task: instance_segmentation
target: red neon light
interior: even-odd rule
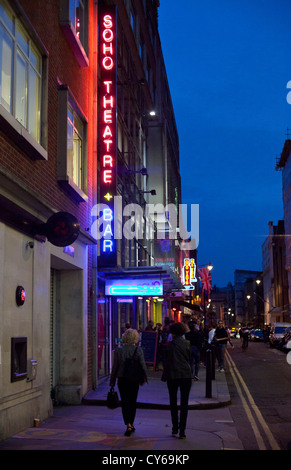
[[[113,49],[112,44],[111,42],[108,46],[105,44],[103,44],[103,53],[105,56],[108,51],[112,56],[113,54]]]
[[[103,139],[103,143],[108,153],[112,149],[110,148],[113,143],[113,130],[111,126],[113,119],[112,111],[114,107],[115,100],[112,94],[113,80],[103,80],[104,88],[105,88],[103,98],[103,122],[106,124],[102,135]],[[102,61],[103,68],[106,70],[111,70],[115,65],[112,57],[113,51],[112,42],[114,38],[114,32],[110,29],[114,26],[110,15],[105,15],[103,23],[106,28],[103,32],[102,36],[105,42],[103,45],[103,53],[105,56]],[[112,170],[105,168],[109,166],[113,169],[113,159],[111,155],[103,155],[103,182],[106,184],[112,184]],[[109,43],[109,45],[104,44]]]
[[[103,180],[105,184],[110,183],[108,184],[112,183],[112,170],[104,170],[103,173]]]
[[[113,161],[112,156],[108,155],[104,155],[103,158],[103,165],[105,168],[108,164],[111,168],[113,165]]]
[[[103,135],[104,140],[107,136],[112,137],[112,134],[111,127],[107,125],[105,128]]]
[[[105,81],[104,82],[104,83],[106,87],[106,93],[109,93],[110,91],[110,85],[112,85],[112,81],[107,81],[109,80]]]
[[[105,28],[111,28],[113,27],[113,23],[111,15],[104,15],[103,22]]]
[[[112,42],[114,38],[114,34],[112,30],[110,29],[105,29],[103,32],[103,38],[105,42],[111,43],[110,46],[107,47],[104,43],[103,45],[103,49],[112,51]]]
[[[103,65],[103,67],[107,70],[112,70],[114,66],[114,63],[112,58],[107,56],[103,59],[102,63]]]
[[[103,119],[105,123],[112,123],[112,111],[111,109],[109,110],[105,110],[103,114]]]
[[[114,207],[113,198],[116,193],[116,153],[117,149],[116,116],[116,68],[117,64],[116,51],[116,7],[103,7],[107,10],[100,11],[100,46],[99,51],[100,55],[101,91],[100,97],[101,101],[99,136],[100,136],[100,192],[101,202],[107,202],[110,216],[105,211],[103,217],[107,221],[104,228],[103,239],[101,246],[101,254],[106,255],[106,259],[101,257],[101,263],[104,259],[104,264],[111,263],[115,263],[116,252],[114,238]]]
[[[104,141],[104,145],[106,145],[106,151],[109,152],[110,150],[109,146],[113,143],[113,141],[108,139],[105,139]]]
[[[114,106],[114,101],[113,96],[110,96],[110,98],[106,98],[106,96],[104,96],[103,99],[103,104],[104,110],[105,108],[106,110],[108,103],[111,108],[115,107]]]

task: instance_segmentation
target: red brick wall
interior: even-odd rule
[[[96,185],[96,128],[94,120],[94,106],[96,106],[96,98],[93,91],[97,92],[97,88],[94,83],[95,78],[94,59],[94,41],[97,41],[97,28],[94,24],[93,7],[93,1],[90,2],[90,42],[89,67],[80,67],[62,30],[59,23],[59,1],[53,0],[42,2],[35,2],[35,0],[20,0],[19,2],[41,41],[49,53],[48,80],[48,161],[33,161],[18,148],[5,139],[4,135],[0,132],[1,165],[13,175],[19,179],[57,210],[65,210],[76,215],[83,230],[90,227],[90,212]],[[57,78],[64,84],[68,85],[73,95],[88,121],[88,191],[89,203],[78,203],[68,195],[65,191],[61,189],[57,181],[57,129],[58,117],[57,113],[58,101]]]

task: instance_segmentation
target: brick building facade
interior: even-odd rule
[[[132,321],[134,327],[143,327],[150,318],[160,323],[171,308],[167,298],[173,287],[180,286],[176,276],[177,240],[164,244],[161,266],[155,266],[155,244],[146,237],[124,237],[111,244],[102,244],[92,227],[96,217],[95,209],[103,197],[122,196],[124,205],[134,203],[144,208],[147,203],[178,206],[181,202],[181,186],[179,168],[179,141],[158,31],[158,0],[50,0],[43,2],[28,0],[0,0],[0,295],[1,300],[0,319],[0,440],[32,425],[35,418],[42,420],[51,414],[54,403],[79,404],[86,393],[97,386],[99,378],[109,374],[113,350],[119,340],[126,320]],[[114,276],[123,271],[133,278],[140,277],[164,279],[164,293],[159,302],[152,297],[133,297],[129,303],[105,296],[104,281],[108,267]],[[102,129],[102,105],[114,102],[108,94],[111,88],[106,78],[102,85],[102,60],[108,68],[111,63],[112,17],[106,16],[106,7],[115,12],[116,50],[116,146],[114,155],[103,155],[100,144],[114,130],[109,127]],[[115,194],[102,193],[102,165],[105,161],[112,169],[114,161]],[[116,246],[116,264],[101,264],[102,246]],[[101,21],[106,28],[105,36],[99,37]],[[111,138],[111,134],[104,147],[111,151]],[[106,121],[112,123],[110,108],[106,114]],[[152,223],[158,224],[161,212]],[[106,43],[100,52],[102,37]],[[56,213],[61,217],[58,221],[53,220]],[[156,116],[149,116],[154,108]]]
[[[78,403],[91,385],[92,367],[91,341],[92,311],[94,307],[92,268],[96,242],[90,234],[91,210],[97,196],[97,165],[96,161],[97,107],[97,5],[93,0],[81,2],[77,8],[69,9],[71,2],[65,0],[42,2],[0,0],[0,64],[1,68],[0,101],[0,236],[1,240],[0,259],[1,323],[0,342],[1,346],[0,383],[0,437],[4,438],[33,423],[34,418],[44,419],[52,412],[52,402]],[[43,233],[43,226],[52,215],[60,212],[73,214],[79,225],[78,239],[67,242],[49,242]],[[22,295],[25,301],[17,306],[15,296],[18,286],[23,287]],[[63,235],[68,227],[63,227],[64,219],[58,228]]]

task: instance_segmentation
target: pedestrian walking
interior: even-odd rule
[[[242,349],[245,350],[246,350],[248,346],[249,334],[250,332],[247,326],[243,325],[240,331],[240,335],[242,339]]]
[[[156,323],[155,330],[156,332],[157,330],[157,349],[156,362],[156,366],[155,370],[160,370],[159,367],[159,365],[162,361],[162,347],[161,342],[162,328],[162,324],[160,323]]]
[[[135,430],[134,425],[134,421],[136,413],[136,405],[139,388],[139,386],[147,382],[147,371],[142,348],[138,346],[139,334],[137,330],[129,328],[122,334],[122,346],[114,351],[114,360],[110,380],[110,386],[114,387],[117,378],[118,388],[120,393],[123,419],[126,426],[125,436],[130,436]]]
[[[229,335],[226,329],[224,328],[223,321],[220,320],[215,331],[215,339],[217,352],[217,356],[219,367],[218,371],[223,373],[225,368],[224,365],[225,351],[227,342],[229,339]]]
[[[147,326],[145,327],[145,331],[154,331],[154,324],[152,320],[149,320]]]
[[[167,382],[169,394],[170,405],[172,424],[172,433],[174,436],[179,433],[179,438],[182,439],[186,438],[185,432],[188,412],[188,402],[192,381],[192,377],[190,363],[191,351],[190,346],[190,342],[182,337],[185,333],[185,326],[181,323],[174,323],[169,326],[169,331],[172,337],[172,341],[168,342],[167,346],[165,349],[165,368],[162,376],[162,380]],[[179,421],[177,398],[178,389],[180,389],[180,419]]]
[[[198,330],[196,326],[195,322],[188,322],[189,331],[185,332],[185,337],[190,343],[191,349],[190,364],[193,380],[199,380],[198,374],[199,374],[200,361],[200,357],[201,351],[203,344],[203,333],[200,329]],[[195,362],[195,368],[193,367]]]

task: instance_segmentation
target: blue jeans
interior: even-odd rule
[[[188,411],[188,400],[192,382],[191,378],[182,378],[180,379],[172,379],[167,381],[168,391],[169,391],[170,405],[172,424],[173,428],[180,429],[180,434],[183,434],[185,431],[187,419]],[[178,388],[180,388],[180,403],[181,401],[180,410],[180,422],[178,416],[178,411],[177,396]]]
[[[242,348],[245,349],[248,347],[248,334],[244,334],[243,337],[243,341]]]
[[[129,424],[133,425],[136,414],[136,405],[139,388],[139,382],[131,382],[121,376],[118,380],[118,387],[120,394],[121,399],[122,413],[125,425]]]
[[[224,358],[225,354],[226,344],[222,344],[218,343],[217,348],[217,354],[219,367],[220,369],[224,369]]]

